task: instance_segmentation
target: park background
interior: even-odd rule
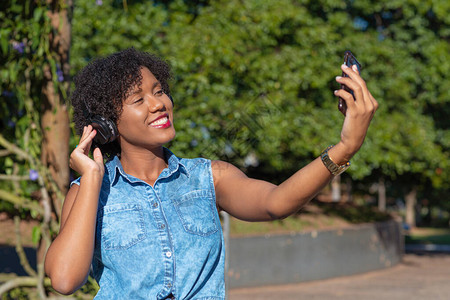
[[[429,226],[448,228],[450,203],[446,200],[449,194],[450,36],[450,4],[447,0],[424,1],[409,0],[399,1],[244,1],[149,1],[101,0],[55,1],[7,0],[0,3],[0,94],[0,211],[20,227],[20,223],[37,219],[30,238],[37,249],[37,271],[26,262],[21,239],[13,240],[28,276],[1,275],[0,280],[10,287],[7,297],[47,297],[50,290],[43,272],[42,258],[52,238],[58,233],[61,204],[71,179],[77,177],[68,168],[68,157],[78,140],[71,122],[70,94],[73,76],[92,59],[131,47],[163,56],[173,68],[171,93],[175,101],[175,127],[178,135],[168,147],[179,156],[228,160],[251,176],[279,183],[320,154],[324,148],[339,141],[343,116],[338,112],[333,90],[340,88],[334,78],[339,75],[344,51],[351,49],[363,66],[362,74],[370,90],[380,105],[363,146],[352,160],[352,167],[321,194],[322,200],[345,203],[355,210],[350,216],[357,218],[359,211],[387,211],[403,218],[406,227]],[[79,297],[95,288],[92,283],[78,293]]]

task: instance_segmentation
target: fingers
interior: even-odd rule
[[[364,87],[362,86],[357,82],[349,77],[345,77],[337,76],[336,81],[344,85],[351,90],[352,90],[355,97],[353,100],[360,101],[364,101]],[[361,102],[357,104],[363,104],[365,103]]]
[[[352,68],[353,72],[354,71],[359,75],[360,75],[359,71],[356,65],[353,65]]]
[[[93,154],[94,161],[98,163],[99,164],[103,164],[103,156],[100,149],[98,147],[94,149]]]
[[[373,118],[373,116],[377,110],[379,106],[379,104],[375,98],[374,98],[370,92],[369,90],[369,95],[373,104],[374,108],[374,110],[372,116]]]
[[[352,69],[345,65],[341,65],[341,67],[342,71],[349,77],[342,77],[345,78],[345,85],[352,89],[355,94],[355,91],[359,90],[363,93],[365,97],[368,97],[367,91],[367,87],[365,82],[361,77],[357,68],[355,64],[354,66],[353,64]]]
[[[346,74],[352,79],[358,81],[359,81],[364,84],[364,80],[361,78],[357,68],[356,65],[353,65],[352,68],[351,68],[344,64],[341,65],[341,70]]]
[[[354,109],[355,104],[356,106],[356,102],[354,99],[353,95],[343,89],[339,89],[341,90],[336,90],[335,89],[334,94],[342,99],[342,101],[345,101],[346,107],[345,112],[343,107],[342,105],[342,109],[340,108],[341,113],[343,113],[345,117],[348,107],[349,109],[349,107]]]
[[[96,130],[90,125],[89,126],[85,126],[77,148],[84,152],[87,155],[89,152],[93,139],[94,138],[96,134]]]
[[[91,125],[84,127],[83,132],[78,145],[77,146],[72,152],[70,158],[70,167],[73,168],[72,165],[73,165],[75,160],[76,160],[82,156],[88,156],[92,141],[97,131],[93,130],[93,129]]]
[[[70,156],[69,163],[70,167],[81,175],[87,172],[97,172],[104,173],[103,160],[103,156],[99,148],[94,148],[92,160],[89,156],[89,151],[92,145],[93,139],[98,132],[90,125],[83,128],[83,132],[81,136],[80,141],[78,145],[72,152]]]
[[[352,90],[355,97],[354,99],[351,94],[343,90],[340,90],[334,93],[345,100],[348,107],[359,108],[363,109],[365,111],[370,111],[373,116],[378,107],[378,103],[368,90],[365,82],[360,76],[356,65],[354,65],[350,68],[342,64],[341,69],[348,77],[337,76],[336,81]],[[349,101],[351,100],[356,100],[354,101]]]

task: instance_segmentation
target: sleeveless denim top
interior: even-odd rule
[[[225,299],[224,265],[225,255],[225,247],[218,213],[216,207],[214,186],[210,160],[201,158],[191,159],[180,159],[164,147],[165,154],[169,168],[165,168],[152,186],[139,179],[125,173],[117,156],[105,164],[105,172],[100,193],[97,216],[95,249],[92,263],[93,275],[100,287],[95,299]],[[71,183],[80,184],[80,178]]]

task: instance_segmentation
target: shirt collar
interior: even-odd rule
[[[169,177],[173,174],[179,170],[184,173],[189,177],[190,173],[186,167],[177,156],[176,156],[167,148],[163,147],[165,157],[168,163],[168,167],[163,170],[159,176],[157,180]],[[109,172],[110,182],[111,182],[111,186],[115,184],[117,177],[119,174],[131,182],[136,182],[140,180],[134,177],[127,175],[123,169],[122,165],[118,156],[113,156],[115,157],[108,162],[107,161],[106,166]]]

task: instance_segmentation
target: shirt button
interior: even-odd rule
[[[172,255],[173,254],[169,251],[167,252],[166,253],[166,257],[170,258]]]
[[[167,283],[166,287],[167,286],[169,288],[173,287],[172,286],[172,284],[171,283]]]
[[[153,205],[154,208],[157,208],[158,207],[158,203],[156,201]]]
[[[165,224],[161,224],[160,228],[163,229],[165,228]]]

